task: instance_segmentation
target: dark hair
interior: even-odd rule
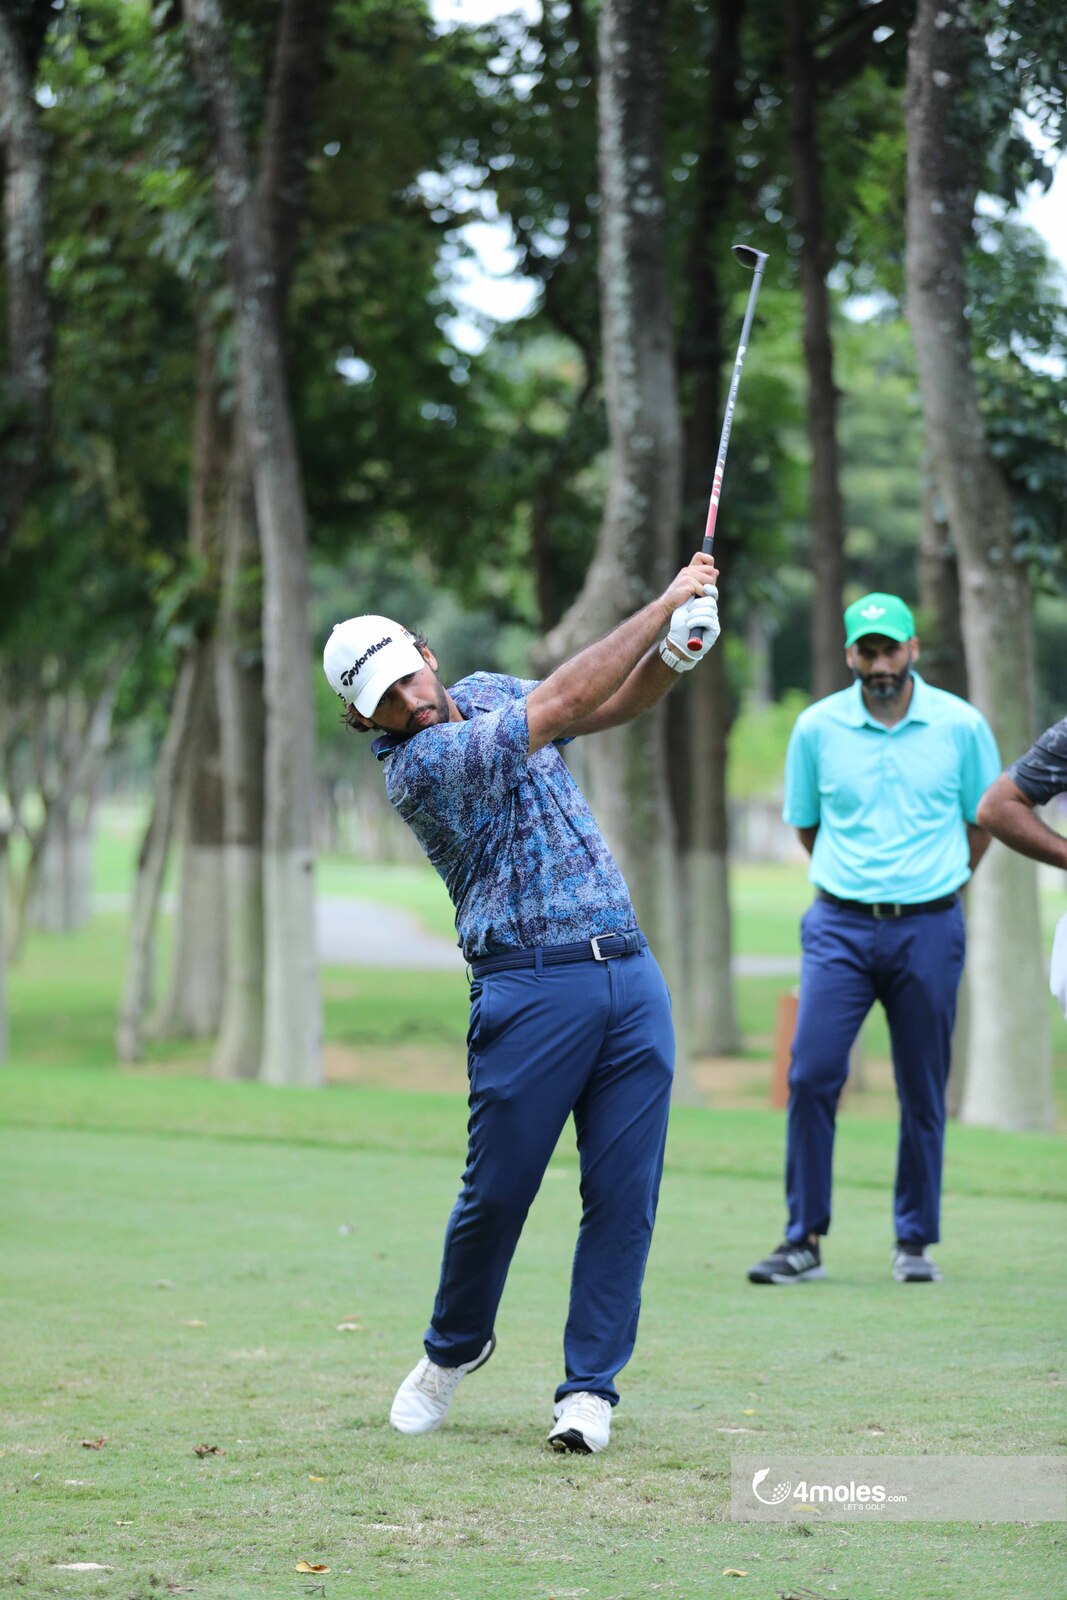
[[[373,730],[363,725],[353,705],[349,704],[341,714],[341,719],[348,730],[363,734]],[[429,648],[428,641],[425,635],[419,630],[410,635],[412,643],[421,651]]]

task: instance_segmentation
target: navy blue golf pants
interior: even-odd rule
[[[584,1389],[616,1402],[615,1376],[630,1358],[636,1337],[641,1287],[657,1207],[674,1061],[674,1041],[668,991],[648,946],[605,962],[587,961],[490,973],[472,984],[469,1036],[469,1148],[460,1194],[447,1227],[439,1288],[424,1348],[432,1361],[452,1367],[477,1357],[492,1332],[505,1280],[526,1217],[569,1114],[573,1112],[580,1162],[581,1221],[573,1264],[570,1304],[564,1339],[565,1377],[555,1396]]]
[[[798,1242],[809,1233],[826,1234],[830,1227],[833,1142],[838,1099],[847,1076],[849,1054],[863,1020],[876,1000],[883,1004],[889,1025],[900,1121],[893,1213],[896,1239],[925,1246],[938,1240],[946,1090],[957,994],[965,953],[964,919],[958,902],[950,909],[879,921],[818,898],[801,919],[802,961],[799,1007],[790,1073],[786,1173],[788,1213],[787,1238]]]

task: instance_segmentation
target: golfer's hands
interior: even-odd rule
[[[687,671],[706,655],[715,643],[721,631],[717,605],[718,592],[716,585],[718,571],[711,556],[699,552],[679,575],[664,596],[665,601],[673,597],[674,602],[668,634],[660,646],[660,654],[666,665],[678,672]],[[704,629],[703,642],[698,652],[689,650],[689,641],[696,629]]]

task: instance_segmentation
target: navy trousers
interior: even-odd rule
[[[489,1338],[520,1231],[569,1114],[574,1114],[580,1163],[581,1220],[573,1265],[570,1304],[564,1339],[565,1377],[555,1395],[588,1390],[616,1403],[615,1376],[630,1358],[636,1338],[642,1281],[656,1213],[674,1062],[674,1042],[668,991],[651,951],[647,948],[613,959],[490,973],[473,982],[468,1042],[470,1087],[467,1161],[459,1197],[447,1227],[439,1288],[424,1346],[429,1358],[440,1365],[456,1366],[475,1357]]]
[[[790,1073],[786,1173],[789,1241],[830,1231],[832,1162],[837,1101],[847,1076],[849,1054],[862,1022],[876,999],[883,1004],[889,1025],[895,1078],[901,1115],[893,1209],[895,1237],[903,1242],[925,1245],[938,1241],[946,1091],[958,987],[966,949],[961,906],[892,920],[876,920],[817,899],[801,919],[802,961],[799,1007]]]

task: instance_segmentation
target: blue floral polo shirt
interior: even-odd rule
[[[374,751],[385,764],[387,797],[403,820],[411,826],[432,865],[443,879],[455,907],[459,941],[467,959],[508,949],[566,943],[631,929],[637,924],[627,887],[580,790],[554,744],[529,754],[526,697],[537,681],[479,672],[462,680],[448,691],[466,720],[428,726],[405,741],[388,735],[375,740]]]

